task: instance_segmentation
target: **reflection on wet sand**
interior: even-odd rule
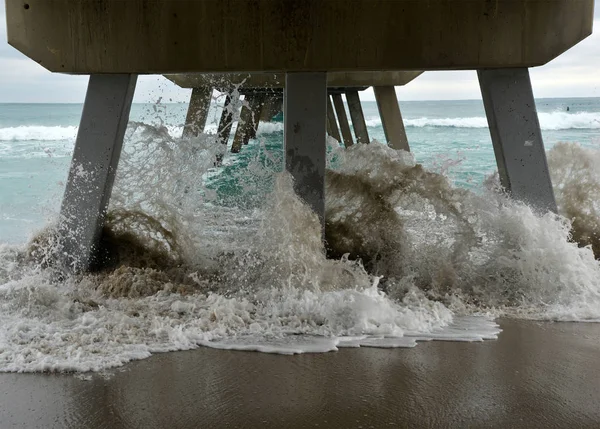
[[[596,324],[547,323],[504,320],[500,323],[503,331],[498,340],[476,344],[438,341],[424,343],[413,349],[343,349],[338,352],[289,356],[217,350],[203,348],[194,351],[160,354],[146,360],[131,363],[106,375],[94,375],[87,381],[72,375],[0,374],[0,420],[4,427],[42,428],[163,428],[270,427],[274,428],[335,427],[574,427],[597,427],[600,423],[600,364],[597,358],[600,352],[600,326]]]

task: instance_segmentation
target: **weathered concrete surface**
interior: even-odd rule
[[[353,145],[353,139],[345,109],[344,103],[341,94],[334,94],[330,97],[332,98],[336,114],[340,128],[344,145],[346,148]]]
[[[0,374],[0,421],[3,428],[30,429],[170,428],[175,429],[210,428],[405,428],[591,428],[600,427],[600,324],[547,323],[501,320],[502,332],[498,340],[481,343],[433,342],[419,344],[415,349],[344,349],[333,353],[284,356],[206,349],[157,355],[149,359],[128,364],[124,371],[116,370],[112,376],[95,376],[88,382],[69,375]]]
[[[234,120],[234,110],[238,100],[236,96],[231,96],[227,93],[224,103],[217,131],[218,136],[221,144],[227,145],[230,135]]]
[[[374,92],[386,139],[386,143],[391,147],[395,149],[401,149],[406,151],[410,151],[410,149],[397,98],[394,87],[374,87]]]
[[[272,95],[267,95],[262,109],[261,114],[260,121],[267,122],[271,121],[272,118],[278,114],[283,111],[283,94],[274,94]]]
[[[357,91],[348,90],[346,93],[346,97],[354,131],[356,137],[357,143],[366,144],[370,143],[370,141],[362,107],[359,95]]]
[[[478,71],[478,76],[500,178],[501,184],[513,197],[531,205],[538,210],[558,212],[553,189],[529,75],[528,69],[499,69]]]
[[[335,111],[331,100],[331,96],[329,94],[327,97],[327,129],[328,135],[335,139],[339,142],[341,142],[341,136],[337,120]]]
[[[246,104],[242,107],[240,117],[232,145],[231,152],[236,153],[240,152],[242,146],[248,144],[250,138],[255,138],[260,118],[261,113],[264,103],[264,95],[260,94],[254,94],[245,97]]]
[[[324,225],[325,213],[325,188],[324,179],[326,163],[326,138],[327,96],[326,73],[287,73],[286,78],[286,84],[284,95],[284,143],[285,167],[294,180],[294,189],[297,194],[319,217],[322,225]]]
[[[204,132],[208,113],[212,97],[212,87],[197,87],[192,90],[183,133],[183,137],[195,137]]]
[[[437,0],[354,0],[350,3],[346,0],[180,0],[106,0],[84,1],[62,0],[6,0],[8,39],[10,44],[51,71],[73,73],[152,73],[270,71],[345,71],[469,69],[537,66],[547,62],[592,33],[594,0],[479,0],[459,1]]]
[[[280,73],[221,73],[217,74],[211,73],[188,73],[186,74],[165,74],[166,78],[183,88],[193,88],[205,86],[211,86],[227,90],[233,86],[239,86],[240,90],[247,88],[283,88],[285,84],[285,75]],[[361,88],[361,90],[374,85],[387,86],[404,86],[423,73],[419,71],[384,71],[366,72],[327,72],[327,85],[331,88]]]
[[[98,247],[120,156],[137,80],[137,75],[117,74],[115,75],[91,75],[89,82],[62,204],[59,227],[62,245],[63,265],[66,270],[76,272],[89,270],[97,261]]]

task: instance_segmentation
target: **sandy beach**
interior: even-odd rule
[[[481,343],[429,342],[412,349],[344,349],[333,353],[287,356],[207,349],[160,354],[146,360],[131,363],[104,376],[94,374],[89,381],[73,375],[41,374],[0,374],[0,427],[5,428],[297,428],[321,427],[342,428],[420,427],[559,428],[591,428],[600,426],[600,328],[599,324],[534,322],[501,320],[502,332],[498,340]]]

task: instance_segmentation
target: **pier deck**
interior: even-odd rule
[[[543,65],[592,33],[594,0],[479,0],[457,1],[435,0],[353,0],[350,7],[347,0],[317,0],[295,1],[267,0],[182,0],[178,1],[114,0],[84,1],[58,0],[33,1],[8,0],[6,4],[8,41],[13,46],[51,71],[73,73],[173,73],[196,72],[293,72],[473,69],[500,67],[529,67]]]

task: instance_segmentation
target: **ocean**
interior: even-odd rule
[[[82,108],[82,104],[0,104],[0,176],[3,185],[0,191],[0,241],[11,243],[23,243],[57,214],[63,191]],[[401,107],[411,148],[418,162],[435,171],[444,171],[459,186],[477,190],[486,177],[496,169],[495,160],[482,102],[478,100],[461,101],[440,101],[402,102]],[[600,146],[600,98],[578,98],[574,99],[546,99],[536,100],[545,144],[548,151],[558,142],[576,142],[583,146],[592,148]],[[137,105],[132,107],[131,120],[166,126],[175,138],[180,135],[187,108],[187,104]],[[362,102],[371,140],[385,140],[375,102]],[[267,126],[263,125],[261,135],[268,145],[276,146],[281,143],[283,133],[281,125]],[[208,120],[209,130],[215,131],[219,117],[219,109],[212,109]]]
[[[209,112],[207,134],[189,140],[180,138],[187,108],[186,104],[134,104],[114,191],[108,225],[118,264],[97,274],[62,277],[51,266],[52,251],[56,249],[51,230],[57,219],[82,107],[78,104],[0,104],[0,371],[100,371],[161,352],[204,346],[289,354],[337,350],[341,347],[411,347],[430,339],[477,341],[496,338],[500,331],[493,319],[499,316],[547,320],[600,321],[600,267],[594,256],[596,233],[600,227],[600,178],[596,161],[600,160],[600,98],[538,99],[536,103],[562,217],[537,214],[521,203],[510,201],[494,186],[495,159],[481,100],[400,102],[412,155],[387,149],[375,102],[362,102],[372,144],[346,150],[329,138],[327,189],[328,250],[322,245],[318,220],[294,195],[289,177],[282,172],[282,122],[261,123],[257,137],[238,154],[227,154],[221,167],[214,168],[214,156],[221,148],[213,139],[221,110],[216,104]]]

